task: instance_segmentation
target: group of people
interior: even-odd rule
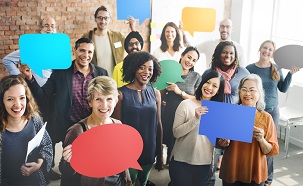
[[[271,184],[273,171],[273,158],[279,151],[276,133],[276,127],[279,116],[277,89],[283,92],[287,91],[293,74],[300,70],[294,66],[284,79],[282,74],[271,60],[276,49],[274,42],[269,40],[262,43],[259,50],[260,56],[259,61],[244,67],[243,48],[231,40],[232,22],[228,19],[221,20],[219,28],[221,39],[202,43],[196,47],[188,46],[179,27],[174,22],[169,22],[164,26],[161,36],[161,46],[151,54],[142,50],[144,43],[142,36],[134,28],[134,18],[130,17],[129,22],[131,31],[126,38],[120,33],[107,29],[112,16],[104,5],[96,10],[94,15],[97,26],[75,42],[73,49],[74,59],[70,68],[62,70],[44,71],[45,78],[40,78],[25,64],[19,62],[19,50],[3,58],[3,63],[11,75],[0,79],[1,116],[0,121],[0,151],[1,155],[0,174],[0,185],[46,185],[54,162],[54,147],[56,143],[63,142],[62,158],[59,165],[61,185],[134,185],[137,181],[143,186],[151,183],[147,181],[156,158],[155,168],[159,170],[164,169],[163,144],[167,145],[167,163],[169,167],[169,174],[172,186],[197,185],[214,185],[215,179],[214,174],[219,156],[224,153],[220,169],[220,176],[224,186],[236,185],[259,186]],[[72,154],[72,142],[82,133],[94,127],[113,123],[123,123],[134,127],[141,135],[143,142],[143,150],[138,160],[142,171],[130,168],[120,173],[103,178],[93,178],[78,174],[70,165]],[[200,119],[209,112],[216,112],[203,105],[203,100],[208,100],[253,107],[256,109],[252,143],[247,143],[218,138],[215,148],[206,136],[198,134]],[[184,82],[167,82],[167,87],[160,91],[152,86],[162,72],[160,60],[174,59],[182,68],[182,78]],[[47,121],[47,130],[44,134],[37,156],[29,162],[24,162],[28,140],[32,139],[43,125],[43,121]],[[41,24],[41,33],[56,33],[56,24],[54,18],[46,17]],[[206,53],[207,63],[211,66],[201,75],[193,70],[200,57],[200,53]]]

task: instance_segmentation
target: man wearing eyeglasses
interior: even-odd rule
[[[114,66],[123,60],[126,54],[123,49],[124,47],[124,41],[125,37],[119,32],[114,31],[109,29],[108,27],[111,20],[111,16],[108,10],[105,6],[100,6],[95,12],[94,16],[97,27],[82,36],[91,39],[95,44],[95,50],[93,58],[92,63],[101,67],[108,71],[109,76],[112,76],[112,71],[113,73]],[[131,17],[129,21],[130,28],[133,32],[134,28],[134,19]]]
[[[127,36],[125,39],[124,44],[124,48],[127,53],[130,53],[140,51],[142,50],[144,42],[142,36],[136,31],[131,31]],[[123,82],[122,77],[122,73],[123,61],[122,61],[115,66],[112,77],[117,83],[118,88],[122,86],[128,84],[125,82]]]
[[[10,75],[19,75],[20,73],[19,68],[17,68],[21,65],[20,58],[20,50],[17,50],[13,52],[4,57],[2,62],[6,69]],[[45,33],[49,34],[56,33],[56,24],[55,20],[51,17],[45,17],[41,22],[41,28],[40,33]],[[50,76],[52,72],[51,70],[42,70],[43,77],[41,77],[35,73],[33,71],[33,75],[37,81],[37,82],[41,88],[42,87]]]
[[[244,60],[244,53],[243,46],[236,42],[231,40],[231,34],[233,30],[232,23],[233,22],[229,19],[223,19],[220,23],[219,27],[220,39],[210,40],[205,41],[201,43],[196,46],[199,51],[200,52],[205,54],[206,56],[206,67],[209,68],[212,60],[212,56],[217,45],[222,41],[231,41],[235,44],[237,50],[240,66],[244,67],[247,65],[246,64]]]

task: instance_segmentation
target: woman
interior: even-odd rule
[[[0,97],[1,101],[0,112],[0,160],[0,185],[47,185],[41,169],[49,171],[52,163],[53,153],[51,139],[46,130],[44,133],[42,140],[38,148],[32,151],[32,155],[27,158],[27,162],[24,164],[26,158],[28,143],[39,131],[42,127],[43,123],[38,113],[38,107],[31,93],[29,88],[24,79],[20,76],[15,76],[11,75],[5,77],[0,80]]]
[[[264,97],[264,93],[262,85],[262,81],[260,77],[254,74],[250,74],[242,79],[240,82],[238,91],[239,97],[239,104],[246,106],[256,107],[257,111],[255,117],[253,136],[252,143],[248,143],[235,141],[219,140],[219,145],[226,148],[223,158],[219,176],[223,182],[223,186],[263,186],[265,181],[267,178],[266,156],[272,156],[278,154],[279,150],[275,126],[272,118],[270,114],[264,111],[265,106]]]
[[[182,48],[180,32],[179,33],[179,29],[174,22],[168,22],[164,27],[162,31],[160,39],[161,41],[161,46],[154,51],[153,54],[158,60],[158,61],[167,60],[172,60],[179,61],[183,48]]]
[[[250,73],[243,67],[239,67],[238,55],[237,50],[233,42],[229,41],[225,41],[219,43],[216,47],[213,55],[211,64],[211,68],[206,70],[202,76],[212,70],[214,70],[221,73],[225,79],[224,102],[229,103],[235,104],[237,100],[237,90],[240,80],[244,77]],[[221,160],[220,156],[223,154],[223,150],[216,148],[214,155],[214,172],[212,177],[209,183],[215,183],[215,169],[221,167],[216,163],[220,164],[220,160]]]
[[[198,51],[195,47],[189,46],[191,47],[187,47],[181,55],[179,62],[182,67],[182,78],[185,82],[180,82],[174,83],[168,82],[169,85],[166,88],[166,100],[165,105],[166,105],[163,115],[162,113],[163,133],[163,143],[167,145],[167,159],[170,157],[171,151],[174,144],[174,137],[172,133],[172,129],[176,110],[179,104],[185,99],[194,98],[194,94],[201,81],[201,76],[196,72],[194,72],[194,67],[198,60],[200,55]],[[166,163],[168,164],[168,160]]]
[[[115,110],[115,114],[116,118],[121,119],[122,122],[135,128],[140,133],[143,140],[143,150],[141,155],[138,160],[139,163],[143,170],[139,171],[134,169],[129,169],[133,184],[135,184],[137,177],[141,186],[145,186],[153,164],[155,160],[155,156],[157,155],[156,169],[160,170],[163,169],[162,144],[162,134],[161,111],[161,99],[160,92],[147,83],[154,83],[161,73],[161,68],[157,59],[147,52],[140,51],[140,52],[131,53],[124,59],[123,68],[123,82],[130,82],[119,89],[119,101]]]
[[[260,55],[259,61],[253,64],[251,64],[246,67],[249,72],[260,76],[262,80],[263,87],[265,92],[265,100],[266,106],[265,111],[269,113],[272,117],[274,121],[275,126],[277,127],[279,118],[278,97],[278,93],[277,88],[278,90],[285,93],[288,89],[290,85],[292,78],[293,74],[299,71],[299,68],[293,67],[287,75],[285,80],[281,71],[281,70],[277,71],[277,66],[271,62],[273,55],[276,50],[276,46],[274,42],[270,40],[265,40],[261,45],[259,49]],[[267,157],[268,175],[268,179],[265,183],[269,185],[273,182],[273,157]]]
[[[206,136],[198,134],[200,119],[201,115],[207,113],[208,111],[207,107],[201,105],[203,100],[207,100],[223,102],[224,96],[224,79],[221,74],[215,71],[211,71],[204,76],[195,93],[195,97],[193,98],[187,99],[181,102],[176,111],[173,127],[173,134],[176,139],[171,155],[171,160],[169,168],[169,172],[172,184],[172,185],[177,186],[191,185],[192,186],[204,185],[207,180],[211,166],[213,151],[214,147],[213,146]]]
[[[128,171],[115,175],[103,178],[93,178],[81,175],[77,173],[73,169],[70,165],[70,160],[72,156],[71,145],[74,140],[81,134],[86,131],[94,127],[99,126],[104,124],[121,123],[120,121],[111,117],[115,107],[118,100],[118,94],[117,85],[115,81],[111,78],[106,76],[98,76],[90,81],[88,88],[88,99],[89,105],[92,109],[92,113],[87,118],[83,119],[68,129],[66,137],[63,145],[64,147],[61,161],[59,167],[62,174],[61,185],[67,186],[68,185],[74,186],[81,185],[99,186],[100,185],[109,186],[107,185],[121,186],[125,185],[125,176],[127,175]]]

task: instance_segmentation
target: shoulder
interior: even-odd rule
[[[124,35],[120,32],[111,30],[112,29],[108,29],[108,34],[111,35],[116,36],[114,37],[119,37],[124,39]]]
[[[94,30],[89,30],[89,31],[83,34],[82,37],[83,38],[89,38],[89,34],[92,33],[93,33]]]
[[[96,74],[97,73],[99,75],[104,75],[108,76],[108,73],[106,69],[105,71],[105,69],[95,65],[91,63],[92,66]]]
[[[238,67],[238,73],[246,75],[250,74],[250,72],[244,67]]]
[[[119,120],[114,118],[110,118],[112,119],[114,123],[121,123],[119,124],[123,123]]]
[[[33,123],[36,130],[37,133],[41,128],[43,126],[43,122],[41,118],[38,114],[39,113],[36,113],[32,115],[29,121],[30,122],[32,122]]]

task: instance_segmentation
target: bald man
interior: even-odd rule
[[[229,19],[223,19],[220,23],[219,28],[220,38],[218,39],[212,40],[208,40],[201,43],[196,46],[199,52],[204,53],[206,56],[206,67],[209,68],[212,60],[212,56],[217,45],[222,41],[231,41],[235,44],[237,50],[240,66],[244,67],[246,66],[246,62],[244,60],[244,53],[243,46],[236,42],[231,40],[231,35],[233,30],[232,21]]]

